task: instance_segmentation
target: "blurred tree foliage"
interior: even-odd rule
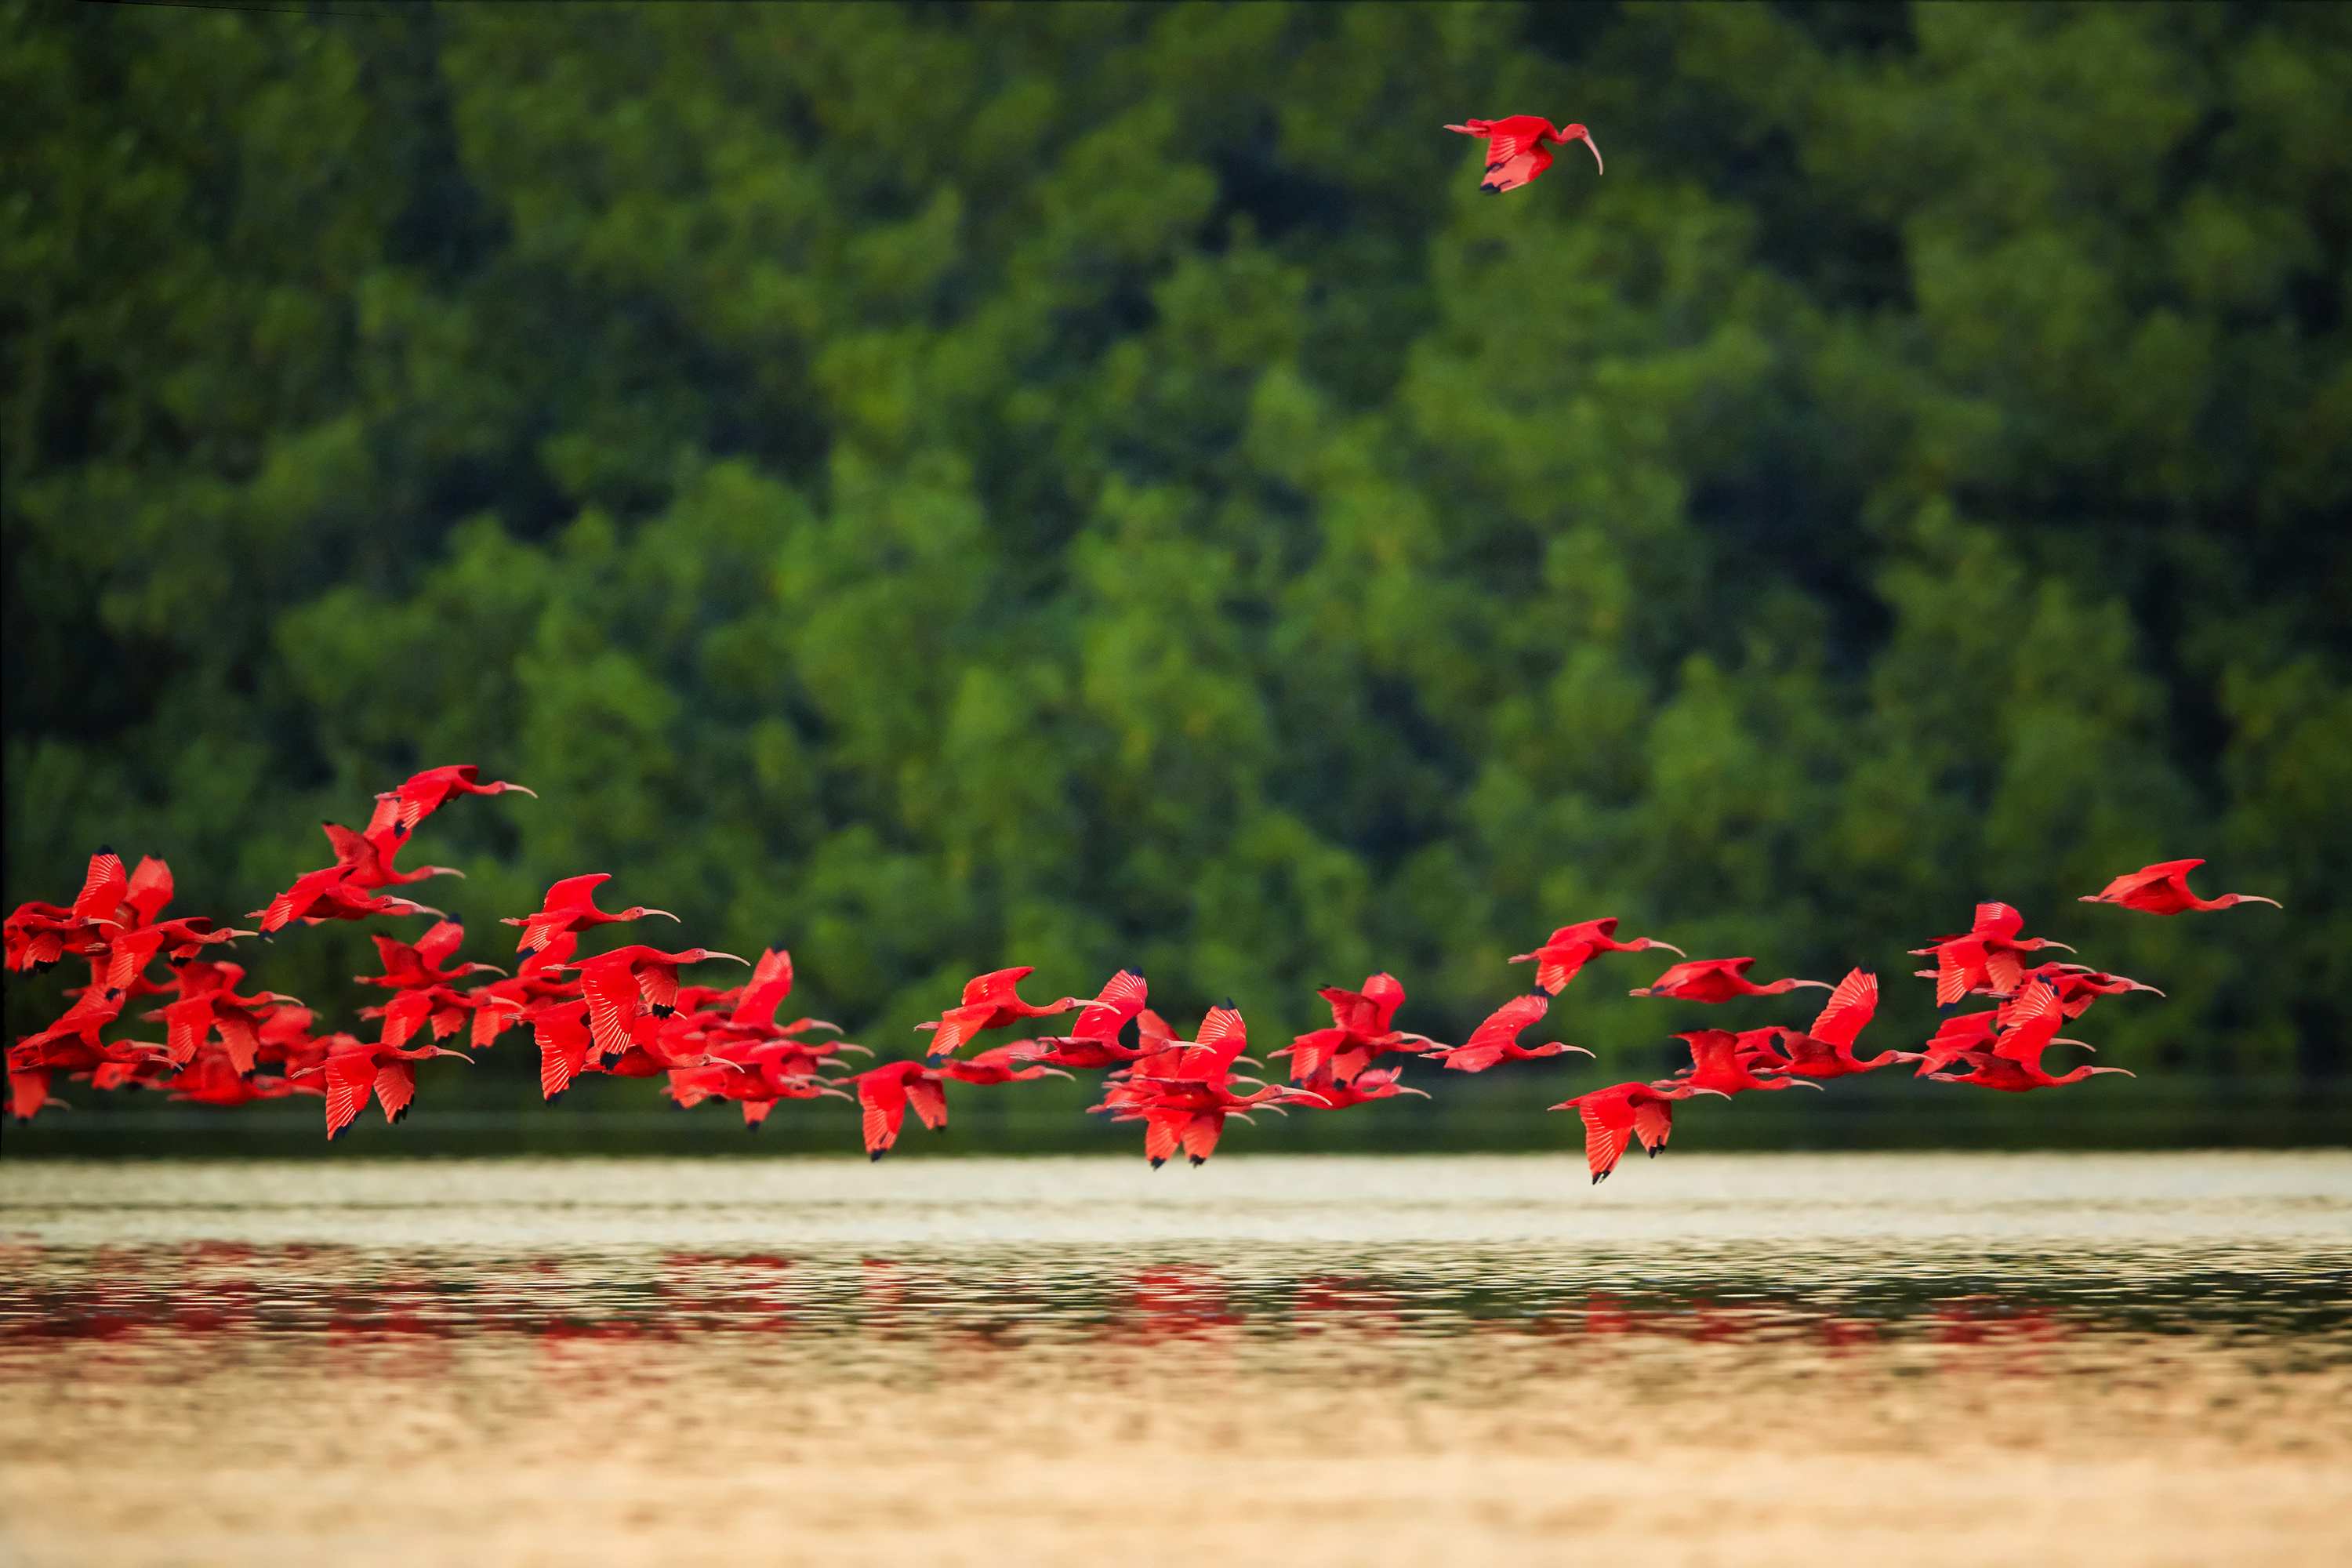
[[[2336,1073],[2352,989],[2352,8],[2319,5],[961,5],[328,7],[302,16],[0,5],[0,80],[16,110],[0,236],[5,351],[6,899],[67,894],[95,842],[171,858],[188,909],[246,910],[325,855],[318,818],[352,819],[414,765],[467,759],[543,796],[454,805],[409,857],[471,868],[442,898],[490,931],[557,875],[601,868],[718,946],[793,945],[811,1006],[894,1042],[975,969],[1033,963],[1045,995],[1139,963],[1174,1015],[1232,994],[1267,1036],[1310,1019],[1313,985],[1394,969],[1420,1027],[1454,1032],[1527,982],[1500,962],[1559,922],[1612,911],[1698,952],[1754,952],[1773,973],[1881,969],[1900,1030],[1927,1020],[1903,951],[1998,895],[2098,963],[2166,985],[2171,1004],[2109,1003],[2099,1037],[2116,1065]],[[1589,122],[1609,157],[1490,201],[1450,120],[1519,111]],[[2073,903],[2118,869],[2197,853],[2210,885],[2279,895],[2289,910],[2162,921]],[[1652,971],[1620,959],[1570,993],[1564,1032],[1643,1068],[1677,1016],[1622,996]],[[252,956],[261,983],[347,1003],[361,933],[321,927]],[[12,1025],[55,1009],[14,987]]]

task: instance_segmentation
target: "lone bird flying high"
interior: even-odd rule
[[[1547,120],[1537,115],[1514,115],[1493,121],[1476,119],[1444,127],[1454,132],[1483,138],[1486,142],[1485,173],[1479,188],[1488,194],[1500,194],[1528,184],[1549,168],[1554,159],[1549,145],[1581,141],[1595,158],[1597,172],[1606,173],[1599,152],[1585,126],[1577,122],[1556,128]]]

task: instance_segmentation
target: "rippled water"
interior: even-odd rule
[[[856,1561],[919,1553],[925,1562],[1580,1560],[1605,1550],[1670,1561],[1901,1561],[2347,1562],[2352,1454],[2352,1155],[1669,1157],[1591,1189],[1572,1159],[1239,1159],[1154,1173],[1134,1161],[0,1164],[0,1561]]]

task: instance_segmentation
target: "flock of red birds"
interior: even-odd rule
[[[909,1109],[929,1129],[946,1125],[948,1082],[983,1085],[1103,1070],[1099,1113],[1143,1126],[1146,1155],[1155,1167],[1181,1152],[1198,1165],[1213,1153],[1227,1121],[1258,1110],[1334,1110],[1423,1091],[1400,1081],[1404,1058],[1423,1057],[1457,1072],[1587,1050],[1563,1042],[1519,1043],[1591,960],[1661,948],[1683,959],[1631,994],[1707,1005],[1815,986],[1832,994],[1809,1026],[1684,1031],[1693,1063],[1670,1078],[1597,1088],[1550,1108],[1580,1112],[1593,1181],[1604,1179],[1636,1139],[1653,1157],[1667,1142],[1675,1100],[1788,1089],[1907,1062],[1919,1076],[2011,1093],[2052,1088],[2121,1068],[2043,1069],[2042,1056],[2099,997],[2155,987],[2071,963],[2030,961],[2060,942],[2023,935],[2024,918],[2004,903],[1979,904],[1971,929],[1923,946],[1940,1006],[1982,995],[1992,1006],[1948,1017],[1924,1048],[1857,1057],[1854,1043],[1877,1005],[1877,978],[1857,968],[1839,982],[1749,979],[1750,957],[1694,960],[1654,937],[1618,938],[1613,917],[1562,927],[1512,963],[1534,963],[1536,988],[1500,1005],[1457,1046],[1394,1026],[1406,993],[1389,973],[1321,991],[1333,1020],[1266,1054],[1286,1058],[1288,1083],[1249,1077],[1245,1020],[1229,1000],[1182,1038],[1149,1007],[1145,976],[1122,969],[1094,995],[1031,1003],[1018,994],[1026,966],[981,975],[932,1023],[926,1054],[850,1070],[868,1052],[823,1019],[779,1017],[794,984],[790,953],[772,948],[753,962],[697,946],[672,952],[635,943],[582,957],[580,939],[591,928],[675,914],[638,905],[608,913],[594,902],[602,872],[559,880],[519,926],[517,968],[458,960],[464,927],[441,918],[413,942],[374,934],[381,972],[355,977],[387,995],[361,1012],[376,1037],[328,1031],[297,997],[242,990],[244,968],[216,955],[222,944],[303,924],[441,913],[386,889],[455,869],[395,867],[415,827],[458,795],[530,792],[458,764],[425,771],[380,796],[363,831],[326,825],[335,864],[302,874],[253,916],[258,931],[218,927],[203,916],[163,918],[173,892],[169,867],[150,857],[132,870],[102,847],[70,906],[28,901],[5,917],[5,960],[12,972],[85,959],[89,977],[54,1024],[13,1044],[7,1060],[10,1112],[22,1121],[52,1105],[51,1080],[60,1073],[102,1089],[156,1087],[178,1100],[226,1107],[300,1094],[321,1097],[331,1140],[373,1101],[396,1124],[413,1106],[418,1062],[467,1053],[436,1043],[462,1033],[478,1051],[517,1026],[532,1031],[549,1101],[585,1074],[660,1079],[679,1106],[730,1100],[755,1129],[779,1100],[833,1097],[858,1102],[866,1150],[877,1160],[894,1145]],[[2233,894],[2201,900],[2186,883],[2198,860],[2177,860],[2119,877],[2088,900],[2162,915],[2273,900]],[[1030,1036],[964,1056],[979,1036],[1076,1013],[1067,1034]],[[726,988],[681,983],[681,969],[717,961],[750,963],[749,979]],[[110,1033],[140,997],[163,999],[138,1018],[164,1026],[161,1043]]]

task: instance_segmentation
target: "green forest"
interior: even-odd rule
[[[98,843],[171,860],[184,911],[238,916],[330,856],[320,833],[419,766],[468,761],[541,796],[460,801],[420,828],[409,859],[467,869],[415,891],[473,922],[471,958],[511,957],[505,927],[561,875],[613,871],[605,902],[675,909],[687,941],[795,953],[803,1006],[891,1051],[976,971],[1025,963],[1049,997],[1137,964],[1179,1027],[1231,995],[1263,1047],[1321,1019],[1314,988],[1389,969],[1410,988],[1402,1025],[1452,1038],[1529,982],[1504,958],[1592,915],[1779,976],[1881,973],[1880,1046],[1923,1038],[1934,1002],[1907,953],[1999,897],[2091,962],[2169,993],[2109,1002],[2078,1031],[2138,1074],[2035,1099],[2037,1126],[2139,1090],[2162,1105],[2221,1080],[2342,1097],[2352,968],[2352,7],[2320,5],[317,5],[297,13],[0,4],[0,80],[14,109],[5,170],[5,901],[69,898]],[[1598,962],[1553,1010],[1549,1032],[1649,1072],[1678,1027],[1804,1021],[1820,993],[1703,1010],[1626,998],[1660,966],[1648,954]],[[1586,123],[1600,148],[1498,199],[1450,121],[1521,112]],[[332,924],[242,947],[256,984],[348,1010],[366,931]],[[2163,920],[2074,901],[2143,862],[2199,855],[2202,889],[2262,892],[2286,905]],[[523,1035],[466,1076],[471,1097],[536,1098]],[[10,977],[12,1037],[58,1011],[56,975]],[[1476,1086],[1540,1107],[1567,1067]]]

